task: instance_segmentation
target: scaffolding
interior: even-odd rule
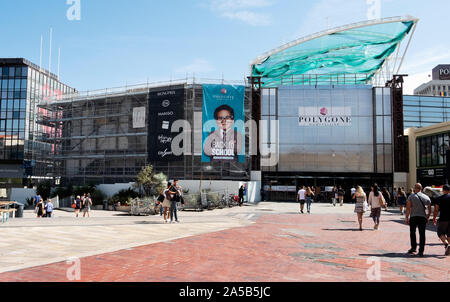
[[[80,185],[92,183],[99,184],[129,183],[134,181],[144,165],[152,164],[156,171],[164,173],[170,178],[197,180],[250,180],[251,163],[250,156],[246,156],[246,163],[222,162],[207,164],[201,163],[201,137],[202,127],[192,127],[192,149],[178,162],[153,162],[149,161],[148,143],[148,116],[146,128],[133,129],[133,108],[144,107],[149,111],[149,92],[170,89],[184,88],[184,119],[195,125],[194,119],[202,115],[203,95],[202,84],[211,84],[246,85],[245,110],[246,121],[251,120],[251,88],[246,82],[205,79],[198,80],[194,78],[167,82],[153,83],[65,95],[60,100],[51,100],[38,106],[45,112],[37,117],[37,122],[52,129],[50,133],[40,134],[37,140],[50,146],[47,154],[42,154],[43,158],[49,165],[53,178],[67,184]],[[246,128],[246,151],[249,145],[249,130]]]

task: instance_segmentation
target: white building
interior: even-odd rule
[[[423,84],[414,90],[414,95],[437,96],[441,96],[445,97],[450,96],[450,65],[438,65],[433,69],[432,74],[433,74],[432,79],[430,82]]]

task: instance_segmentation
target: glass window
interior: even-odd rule
[[[22,68],[20,67],[16,67],[15,70],[15,77],[21,77],[22,75]]]
[[[28,77],[28,68],[26,67],[22,67],[22,77]]]
[[[1,74],[3,77],[7,77],[9,75],[9,71],[8,67],[5,67],[1,68]]]

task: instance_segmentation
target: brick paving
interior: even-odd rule
[[[444,257],[444,250],[431,226],[427,234],[427,245],[424,258],[411,257],[405,254],[409,247],[409,230],[396,213],[383,213],[380,231],[374,231],[371,219],[365,217],[363,233],[357,230],[356,214],[330,214],[312,215],[265,213],[258,213],[255,224],[246,226],[118,251],[110,253],[81,258],[81,281],[112,282],[299,282],[340,282],[358,281],[369,282],[367,275],[368,269],[374,265],[368,262],[373,256],[380,260],[381,268],[381,282],[420,281],[450,281],[450,257]],[[69,281],[66,276],[69,265],[65,261],[53,264],[0,274],[0,281],[19,281],[60,282]]]

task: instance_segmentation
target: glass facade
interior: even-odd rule
[[[75,90],[59,82],[54,75],[50,74],[24,59],[1,59],[0,64],[0,164],[20,164],[24,169],[23,178],[47,176],[46,168],[50,163],[44,161],[42,155],[52,150],[54,145],[40,142],[37,138],[49,134],[52,128],[47,125],[38,123],[36,117],[38,113],[45,114],[38,109],[37,105],[43,102],[47,102],[52,97],[58,98],[64,94],[73,93]]]
[[[24,160],[24,155],[25,149],[27,109],[27,103],[28,67],[24,66],[9,66],[7,67],[0,67],[0,155],[0,160],[9,161],[19,161]]]
[[[416,144],[417,164],[417,168],[429,168],[442,167],[446,166],[446,151],[449,150],[450,142],[450,132],[448,133],[443,133],[431,136],[417,138]]]
[[[278,143],[269,129],[267,139],[263,143],[268,149],[270,145],[278,144],[279,160],[278,165],[264,168],[267,172],[293,172],[384,173],[392,173],[392,119],[390,89],[386,88],[373,88],[369,86],[339,87],[324,87],[314,88],[298,86],[276,88],[264,89],[262,101],[262,119],[267,121],[272,120],[279,120]],[[313,125],[305,126],[299,125],[299,113],[304,108],[310,108],[318,112],[323,109],[333,112],[345,110],[352,122],[345,125]]]
[[[410,128],[421,128],[444,122],[450,121],[450,98],[446,97],[428,96],[404,95],[404,117],[405,129]]]

